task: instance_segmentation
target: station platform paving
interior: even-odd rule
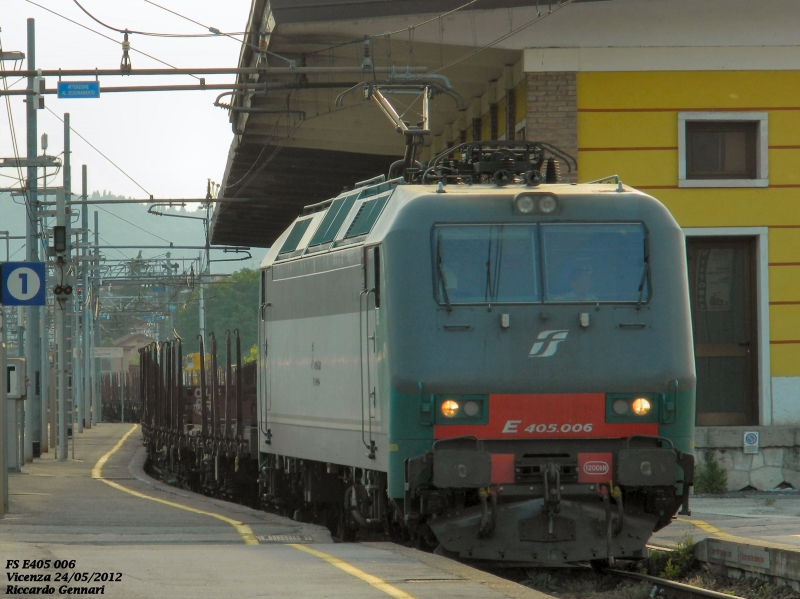
[[[138,429],[129,424],[101,424],[76,435],[74,457],[59,463],[50,452],[24,467],[22,473],[9,473],[9,513],[0,522],[0,560],[5,574],[0,594],[17,594],[18,589],[53,588],[55,596],[81,593],[127,598],[170,596],[175,598],[234,597],[346,597],[350,599],[379,599],[390,596],[396,599],[499,598],[541,599],[549,596],[445,558],[388,543],[334,544],[327,529],[179,490],[152,479],[143,470],[145,458]],[[26,569],[24,560],[46,560]],[[49,580],[24,577],[30,575],[50,576]]]
[[[688,535],[696,542],[709,538],[725,539],[732,537],[749,540],[753,544],[766,544],[787,546],[800,551],[800,490],[787,489],[778,491],[752,492],[738,492],[715,496],[694,496],[690,499],[691,517],[679,516],[676,521],[650,538],[652,544],[667,547],[675,546]]]

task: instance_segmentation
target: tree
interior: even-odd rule
[[[224,360],[225,352],[225,330],[230,329],[232,342],[232,362],[235,362],[235,342],[234,329],[239,329],[241,340],[242,360],[248,355],[249,350],[257,341],[259,293],[259,271],[245,268],[228,277],[223,277],[206,284],[204,296],[205,302],[205,315],[206,343],[211,344],[209,333],[215,332],[220,360]],[[197,336],[199,332],[199,287],[194,290],[185,303],[178,311],[176,328],[183,339],[183,350],[184,354],[200,351]],[[210,347],[206,347],[206,351],[210,351]]]

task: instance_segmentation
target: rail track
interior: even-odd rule
[[[737,596],[697,587],[643,574],[613,569],[606,571],[620,576],[650,583],[654,586],[654,591],[650,597],[666,599],[737,599]]]

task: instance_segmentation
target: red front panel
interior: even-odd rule
[[[613,453],[578,453],[578,466],[577,470],[579,483],[607,483],[612,480],[613,462]]]
[[[482,439],[553,439],[576,438],[621,438],[637,434],[658,435],[658,423],[605,423],[605,393],[589,394],[548,394],[490,395],[488,424],[479,425],[435,425],[434,438],[439,439],[470,435]]]

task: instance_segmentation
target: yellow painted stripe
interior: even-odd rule
[[[377,589],[396,599],[415,599],[413,596],[387,583],[381,579],[365,572],[329,554],[298,544],[289,544],[289,546],[314,556],[325,561],[335,567],[363,581]]]
[[[676,518],[676,521],[690,524],[713,536],[728,539],[737,539],[741,538],[730,534],[706,522],[699,520],[690,520],[682,518]]]
[[[125,487],[119,484],[102,477],[102,467],[115,452],[119,450],[127,438],[137,430],[138,425],[134,425],[120,440],[110,451],[100,458],[92,470],[92,478],[97,479],[114,488],[140,498],[150,500],[158,503],[190,512],[211,517],[231,525],[247,545],[258,545],[259,543],[250,527],[236,520],[214,513],[193,508],[173,502],[143,494]]]

